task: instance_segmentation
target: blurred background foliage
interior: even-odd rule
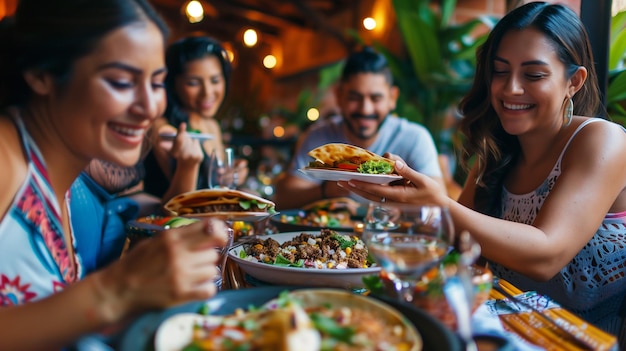
[[[623,29],[626,27],[626,11],[616,13],[612,18],[611,27],[611,34],[609,56],[609,80],[606,99],[607,112],[610,119],[622,125],[626,126],[626,69],[625,65],[626,61],[626,30]]]

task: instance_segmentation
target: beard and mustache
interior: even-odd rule
[[[347,121],[344,122],[351,134],[352,134],[359,139],[365,140],[369,139],[373,137],[377,134],[385,120],[387,115],[382,118],[377,114],[370,114],[366,115],[358,113],[354,113],[349,115],[349,120],[353,121],[358,120],[374,120],[379,122],[375,130],[367,134],[368,128],[355,128],[351,122]]]

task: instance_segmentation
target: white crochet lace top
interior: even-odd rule
[[[599,327],[617,335],[621,332],[625,334],[622,340],[626,339],[626,327],[624,323],[624,314],[626,314],[626,212],[620,213],[608,213],[593,237],[581,251],[555,276],[547,282],[537,282],[495,263],[491,263],[494,274],[511,282],[523,290],[535,290],[552,298],[566,308]],[[596,118],[587,120],[578,127],[564,148],[548,177],[541,186],[529,193],[519,195],[510,193],[504,188],[502,195],[502,218],[519,223],[532,224],[542,205],[561,173],[561,160],[572,140],[584,126],[590,123],[605,120]],[[582,189],[579,191],[594,191],[590,189]]]

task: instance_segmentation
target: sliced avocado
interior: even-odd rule
[[[180,217],[174,217],[165,223],[165,226],[167,226],[171,228],[175,228],[183,226],[189,225],[198,221],[197,219]]]

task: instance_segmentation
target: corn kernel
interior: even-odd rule
[[[349,255],[350,255],[351,251],[352,253],[352,249],[351,247],[347,247],[345,250],[346,254]]]

